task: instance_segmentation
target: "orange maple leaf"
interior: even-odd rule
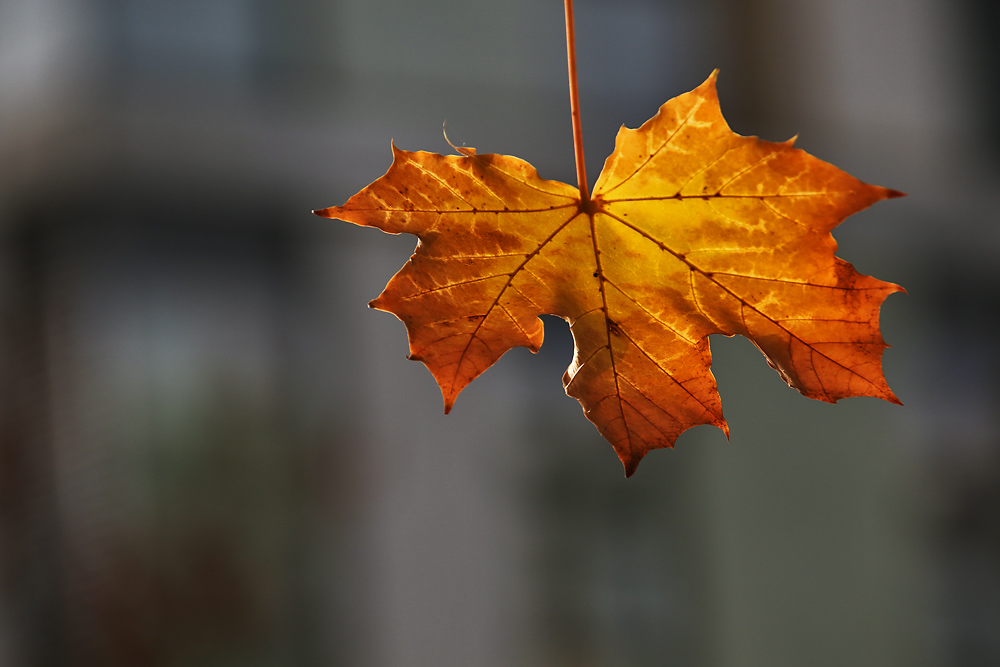
[[[742,335],[753,341],[784,380],[807,397],[832,402],[847,396],[874,396],[899,404],[881,373],[883,342],[878,323],[880,304],[901,287],[863,275],[834,255],[837,246],[830,231],[851,214],[900,192],[867,184],[787,143],[773,143],[733,133],[720,112],[713,73],[699,88],[670,100],[638,130],[623,128],[589,199],[576,187],[540,178],[533,166],[515,157],[492,154],[453,156],[393,149],[394,160],[387,173],[341,206],[317,211],[320,215],[419,238],[415,253],[370,306],[395,314],[407,326],[411,359],[423,361],[440,385],[447,413],[462,389],[514,346],[538,351],[543,341],[542,313],[567,319],[575,342],[575,356],[563,379],[567,394],[578,399],[586,415],[614,447],[629,476],[649,449],[672,447],[679,434],[698,424],[714,424],[729,435],[711,366],[709,334]]]

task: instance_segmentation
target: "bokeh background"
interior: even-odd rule
[[[862,271],[907,287],[882,308],[886,375],[906,407],[863,398],[822,405],[789,390],[746,339],[712,339],[716,371],[733,440],[706,426],[685,433],[674,451],[654,452],[627,481],[615,456],[560,385],[573,348],[563,321],[548,317],[542,352],[515,350],[467,389],[447,418],[429,372],[405,359],[405,331],[394,317],[365,308],[413,249],[414,241],[311,216],[310,210],[340,203],[388,169],[391,145],[450,153],[440,130],[445,119],[452,142],[526,158],[547,178],[575,182],[566,82],[562,2],[549,0],[0,0],[0,666],[564,665],[569,666],[975,666],[1000,664],[1000,356],[997,335],[1000,276],[1000,10],[994,0],[577,0],[583,122],[590,178],[594,181],[622,123],[636,128],[668,98],[697,86],[717,66],[722,107],[735,131],[797,144],[865,180],[910,193],[850,218],[836,232],[842,255]]]

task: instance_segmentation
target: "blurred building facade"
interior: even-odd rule
[[[350,0],[0,0],[0,634],[0,665],[992,665],[1000,663],[1000,454],[997,437],[997,206],[996,84],[991,80],[997,12],[987,0],[713,0],[577,0],[583,116],[591,181],[597,176],[620,123],[636,128],[667,98],[693,88],[718,66],[723,109],[735,131],[780,140],[799,133],[798,145],[864,179],[911,193],[846,221],[837,234],[843,256],[865,272],[909,288],[883,308],[887,376],[907,408],[858,399],[835,406],[815,404],[788,390],[746,341],[713,340],[714,366],[733,436],[695,428],[670,452],[653,453],[627,482],[613,453],[559,386],[572,346],[562,321],[546,319],[546,344],[536,357],[517,349],[470,387],[445,419],[433,381],[420,364],[406,364],[402,324],[364,307],[412,251],[413,241],[313,217],[308,211],[341,202],[387,169],[390,146],[448,152],[439,130],[445,118],[453,141],[526,158],[544,177],[574,182],[560,2]]]

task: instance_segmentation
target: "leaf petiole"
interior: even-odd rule
[[[565,0],[565,9],[567,40],[567,48],[569,83],[574,146],[577,176],[581,205],[586,206],[590,201],[590,197],[586,174],[583,144],[577,77],[574,18],[572,0]]]

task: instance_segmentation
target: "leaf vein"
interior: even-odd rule
[[[616,283],[610,279],[606,278],[606,282],[610,284],[620,293],[631,301],[653,319],[661,324],[677,336],[692,345],[697,345],[697,340],[689,338],[680,332],[667,322],[661,319],[655,314],[649,310],[641,303]]]
[[[616,184],[611,188],[607,190],[608,193],[612,192],[633,177],[655,158],[665,147],[671,143],[674,139],[690,121],[696,112],[701,108],[703,101],[699,100],[692,108],[685,118],[678,125],[675,129],[659,147],[654,151],[650,152],[649,156],[640,164],[627,176]]]

